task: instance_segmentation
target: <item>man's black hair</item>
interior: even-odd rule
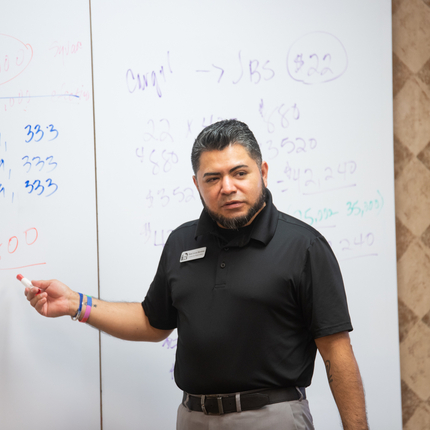
[[[234,119],[218,121],[217,122],[203,129],[197,137],[193,145],[191,157],[192,166],[195,176],[200,167],[200,158],[202,153],[208,151],[217,150],[221,151],[230,145],[238,144],[244,147],[251,158],[255,161],[261,170],[262,157],[259,145],[253,133],[246,124]]]

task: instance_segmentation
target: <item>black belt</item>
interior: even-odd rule
[[[184,392],[182,404],[189,410],[203,412],[209,415],[222,415],[228,413],[258,409],[270,404],[296,400],[301,400],[306,398],[305,388],[299,387],[287,387],[278,389],[267,389],[256,391],[225,395],[193,395]]]

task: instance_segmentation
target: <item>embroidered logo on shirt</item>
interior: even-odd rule
[[[180,259],[180,263],[197,259],[201,259],[205,256],[206,248],[207,247],[204,247],[196,249],[182,252]]]

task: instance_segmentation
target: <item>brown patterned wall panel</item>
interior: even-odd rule
[[[399,307],[399,331],[401,363],[403,424],[404,430],[430,430],[430,424],[430,0],[392,0],[393,24],[393,64],[394,146],[396,201],[396,219]]]

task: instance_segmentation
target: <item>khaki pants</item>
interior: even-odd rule
[[[191,411],[181,404],[178,409],[177,422],[176,430],[314,430],[312,418],[307,400],[298,400],[269,405],[259,409],[255,410],[231,413],[223,415],[205,415],[203,412]]]

